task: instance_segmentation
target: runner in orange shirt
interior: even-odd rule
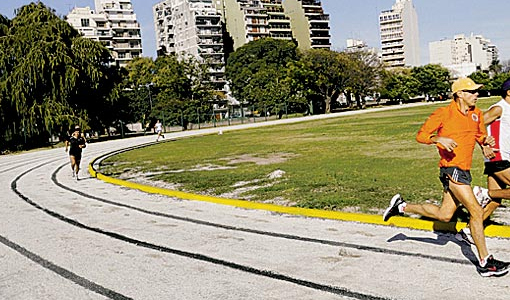
[[[487,251],[483,225],[483,209],[476,199],[471,186],[472,177],[470,173],[473,151],[476,144],[494,146],[494,137],[488,137],[484,123],[483,112],[476,107],[478,89],[483,86],[468,78],[460,78],[451,85],[454,98],[450,105],[438,109],[432,113],[420,129],[416,137],[417,142],[428,144],[436,144],[440,155],[439,165],[440,169],[440,179],[443,185],[443,200],[441,206],[430,204],[411,204],[404,201],[400,194],[396,194],[391,200],[389,206],[383,214],[383,220],[387,221],[391,216],[407,213],[417,214],[445,222],[449,222],[458,207],[462,205],[469,211],[470,217],[469,223],[473,239],[479,255],[479,261],[478,272],[483,276],[500,276],[508,273],[510,263],[503,262],[495,259]]]

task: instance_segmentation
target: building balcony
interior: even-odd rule
[[[403,55],[404,53],[404,49],[402,48],[398,48],[400,49],[385,50],[381,51],[381,54],[386,56],[397,55]]]
[[[404,21],[401,19],[392,19],[394,20],[389,20],[381,21],[379,22],[381,26],[388,26],[390,24],[400,24]]]
[[[319,22],[320,21],[329,21],[329,16],[327,15],[319,14],[317,15],[306,15],[309,21],[315,21]]]
[[[402,36],[394,37],[389,37],[381,36],[381,44],[384,45],[388,43],[395,43],[399,42],[403,44],[403,38]]]
[[[117,51],[121,51],[121,50],[125,51],[138,50],[142,50],[142,45],[140,44],[136,45],[128,44],[118,44],[118,43],[112,45],[115,50]]]
[[[382,57],[383,61],[397,61],[402,60],[402,61],[404,60],[404,56],[403,54],[401,55],[384,55],[383,53]]]
[[[112,27],[111,28],[115,30],[119,30],[136,29],[140,30],[140,26],[139,23],[128,23],[130,24],[122,23],[112,23]]]
[[[136,16],[133,14],[107,14],[109,20],[114,22],[115,21],[136,21]]]
[[[285,33],[287,32],[275,32],[271,31],[270,34],[271,37],[278,39],[291,40],[293,37],[291,32]]]
[[[138,34],[115,34],[114,36],[113,34],[113,39],[116,40],[141,40],[141,36]]]

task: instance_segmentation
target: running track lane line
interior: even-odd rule
[[[175,220],[206,226],[228,230],[250,233],[254,234],[299,241],[349,248],[366,251],[396,255],[417,257],[439,261],[452,263],[465,264],[469,265],[475,263],[476,261],[440,257],[422,254],[423,253],[413,253],[409,252],[392,250],[381,248],[341,242],[304,237],[300,236],[260,230],[232,226],[195,219],[148,210],[138,207],[110,200],[85,193],[74,189],[64,185],[57,180],[57,173],[67,164],[59,166],[52,175],[52,180],[54,184],[61,188],[87,198],[104,203],[133,210],[139,212],[150,215],[158,216]]]
[[[133,299],[97,284],[91,281],[57,265],[43,258],[21,246],[0,235],[0,242],[6,246],[14,250],[24,256],[30,260],[47,269],[69,280],[86,289],[107,297],[111,299],[120,300],[124,300]]]
[[[241,208],[257,210],[264,210],[279,213],[309,217],[371,224],[415,229],[429,231],[441,231],[456,232],[468,225],[464,222],[452,222],[446,223],[438,221],[431,221],[418,219],[407,217],[394,216],[387,222],[382,221],[382,216],[356,213],[349,213],[305,208],[281,206],[273,204],[260,203],[243,200],[222,198],[211,196],[195,194],[136,183],[107,176],[97,171],[94,166],[96,161],[105,159],[107,157],[134,149],[150,146],[157,143],[148,143],[139,145],[113,151],[97,157],[89,163],[88,169],[91,176],[108,183],[142,191],[147,193],[164,195],[181,199],[208,202],[223,205],[227,205]],[[492,237],[510,238],[510,226],[502,225],[488,225],[485,229],[485,236]]]
[[[323,284],[318,283],[293,277],[267,270],[263,270],[208,256],[197,253],[190,252],[162,246],[131,238],[117,233],[104,230],[100,228],[88,226],[73,219],[68,218],[56,212],[41,206],[20,192],[17,188],[17,183],[22,177],[45,164],[44,163],[23,172],[11,182],[11,190],[15,192],[20,198],[29,204],[51,216],[76,227],[94,232],[141,247],[155,250],[176,255],[206,262],[249,273],[295,284],[321,291],[362,300],[391,300],[387,298],[360,293],[340,287]],[[118,298],[119,299],[132,299],[130,298]],[[89,287],[82,285],[85,288],[90,289]],[[62,276],[60,273],[56,273]]]

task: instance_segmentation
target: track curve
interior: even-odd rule
[[[485,279],[476,274],[474,250],[447,234],[295,216],[250,210],[148,194],[109,184],[85,175],[77,182],[72,179],[63,148],[31,153],[0,157],[0,190],[3,196],[0,205],[0,263],[6,271],[0,279],[0,299],[49,299],[62,298],[85,299],[342,299],[422,299],[427,298],[476,299],[482,296],[502,300],[508,294],[507,278]],[[84,162],[107,152],[150,143],[154,137],[148,137],[90,144],[84,155]],[[510,242],[505,239],[488,239],[489,247],[497,257],[510,258],[507,252]]]

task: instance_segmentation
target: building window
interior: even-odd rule
[[[81,19],[81,26],[84,27],[88,27],[90,26],[89,19]]]

